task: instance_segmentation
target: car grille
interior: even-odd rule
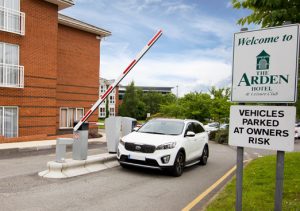
[[[153,145],[145,145],[130,143],[125,143],[125,149],[129,151],[133,151],[145,153],[152,153],[155,151],[156,147]]]
[[[145,158],[147,159],[144,161],[136,160],[132,159],[128,159],[128,156],[124,155],[123,154],[120,158],[120,161],[130,163],[142,165],[148,166],[159,167],[159,165],[156,160],[152,159]]]

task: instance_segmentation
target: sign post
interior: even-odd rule
[[[231,99],[232,102],[239,102],[239,106],[231,106],[230,116],[229,145],[237,146],[236,199],[236,210],[242,210],[242,189],[243,167],[243,155],[244,147],[248,147],[273,150],[277,150],[276,184],[275,197],[275,210],[282,210],[283,175],[284,165],[284,155],[285,151],[293,151],[294,147],[294,126],[296,111],[295,107],[271,106],[242,106],[241,104],[246,102],[259,103],[294,103],[297,99],[298,64],[299,52],[299,25],[296,24],[251,31],[242,31],[234,34],[233,53],[232,88]],[[266,117],[264,112],[271,112]]]
[[[244,147],[237,146],[237,160],[236,177],[236,210],[238,211],[242,211],[242,196],[243,172],[243,161],[244,151]]]
[[[275,209],[273,210],[277,211],[281,211],[282,209],[282,202],[283,188],[284,170],[284,158],[285,152],[283,151],[277,151],[276,171],[276,182],[275,199],[275,203],[274,201]]]

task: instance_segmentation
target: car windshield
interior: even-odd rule
[[[145,133],[159,134],[168,135],[179,135],[182,133],[184,125],[184,123],[182,122],[171,120],[151,120],[142,126],[138,131],[138,132]]]

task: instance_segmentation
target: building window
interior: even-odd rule
[[[99,117],[101,118],[105,118],[106,116],[106,111],[105,107],[100,107],[99,110]]]
[[[109,116],[115,116],[115,108],[109,108]]]
[[[78,121],[83,117],[84,113],[84,109],[82,108],[61,108],[60,111],[60,128],[73,128],[74,121]]]
[[[111,104],[115,104],[115,96],[114,95],[110,95],[109,98],[109,103]]]
[[[0,41],[0,86],[3,87],[13,87],[20,88],[24,87],[24,68],[21,66],[19,66],[19,46],[14,44],[2,43]]]
[[[0,30],[1,30],[18,34],[23,35],[25,34],[25,13],[21,12],[20,11],[20,0],[0,0]]]
[[[102,85],[100,87],[100,93],[104,93],[105,92],[105,88],[104,87],[106,86]]]
[[[15,137],[19,136],[18,135],[18,107],[0,107],[0,135],[8,138]]]

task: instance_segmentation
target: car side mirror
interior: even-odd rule
[[[134,127],[133,130],[134,132],[138,131],[139,127]]]
[[[195,135],[195,133],[191,131],[188,131],[185,136],[188,137],[194,137]]]

